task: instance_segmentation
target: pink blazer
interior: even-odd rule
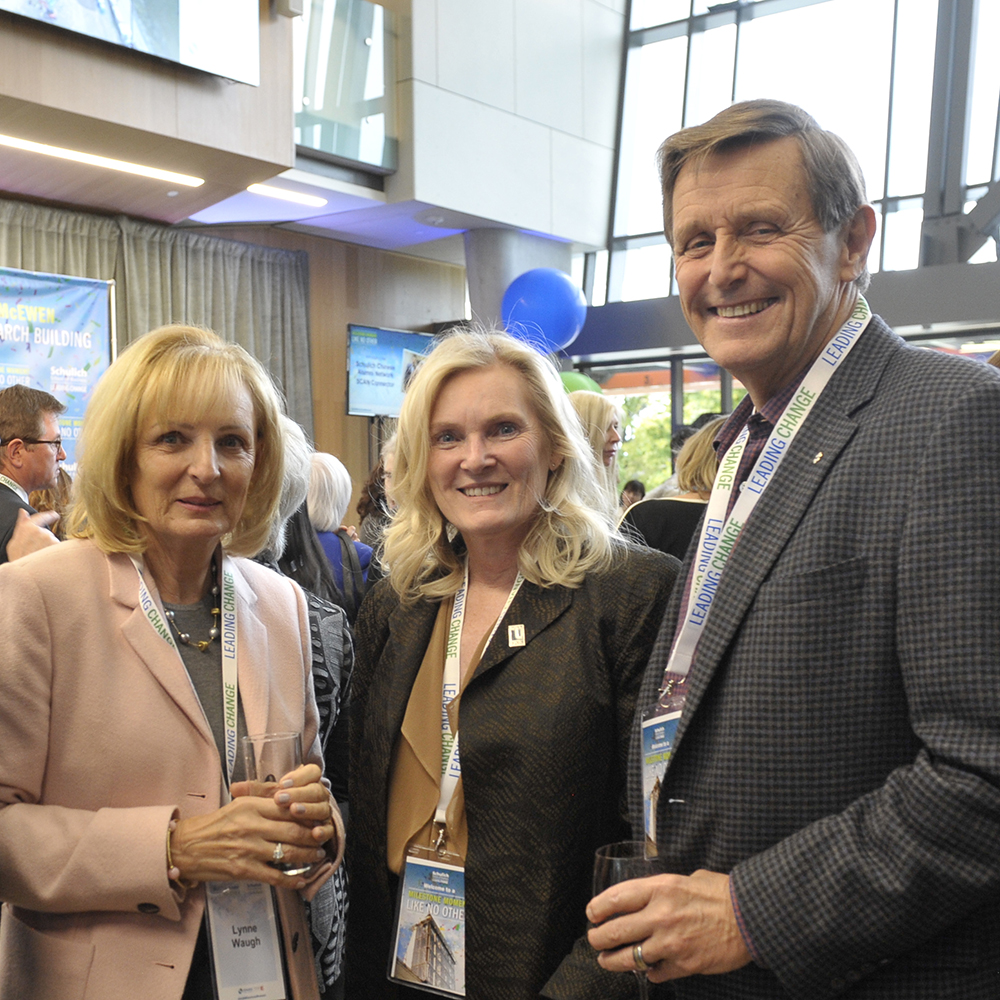
[[[0,631],[4,648],[0,682],[0,897],[5,903],[0,928],[0,1000],[161,1000],[177,1000],[182,994],[204,907],[201,888],[180,897],[171,889],[166,873],[165,837],[174,810],[184,817],[212,812],[221,805],[221,763],[215,744],[180,658],[153,630],[138,605],[138,574],[126,554],[105,555],[88,541],[70,541],[0,568]],[[307,759],[321,763],[312,683],[308,618],[302,592],[287,580],[245,559],[232,559],[238,600],[239,686],[249,732],[301,730]]]

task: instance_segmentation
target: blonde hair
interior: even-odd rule
[[[518,553],[518,566],[527,581],[540,586],[579,587],[588,572],[605,568],[612,561],[618,542],[611,513],[605,513],[593,474],[593,458],[554,366],[535,349],[507,334],[468,329],[454,332],[439,341],[418,369],[406,393],[398,425],[393,492],[399,507],[385,533],[385,558],[392,586],[404,601],[445,598],[457,592],[463,582],[463,561],[449,538],[449,527],[434,500],[428,478],[431,414],[444,385],[458,374],[503,366],[519,374],[551,452],[563,460],[548,476],[544,497],[539,498],[538,515]]]
[[[608,431],[615,420],[621,425],[621,412],[616,403],[602,393],[589,390],[579,390],[569,393],[568,397],[582,424],[583,431],[589,442],[596,464],[596,474],[607,496],[605,501],[610,504],[612,509],[617,509],[619,497],[617,451],[608,467],[604,465],[603,457]]]
[[[196,420],[243,389],[250,393],[255,421],[254,467],[241,519],[222,543],[231,554],[253,556],[266,544],[278,510],[284,467],[284,442],[279,420],[283,407],[279,394],[261,364],[238,345],[227,343],[211,330],[174,324],[150,332],[128,347],[98,382],[86,411],[79,441],[80,460],[67,532],[73,537],[90,538],[105,552],[143,553],[147,544],[140,526],[146,519],[137,511],[131,491],[137,441],[142,428],[153,420]]]
[[[712,490],[718,466],[718,459],[713,441],[720,427],[729,417],[719,416],[709,421],[685,441],[678,455],[676,462],[678,487],[685,492],[704,492]]]

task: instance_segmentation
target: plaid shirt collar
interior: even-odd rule
[[[759,411],[755,410],[749,393],[743,398],[716,436],[713,443],[720,460],[734,443],[745,425],[749,425],[752,438],[762,437],[766,440],[798,389],[808,370],[804,369],[795,379],[770,398]]]

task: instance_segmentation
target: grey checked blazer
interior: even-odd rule
[[[689,696],[659,801],[658,839],[668,870],[688,873],[700,867],[731,874],[736,898],[761,962],[724,976],[683,979],[674,988],[679,998],[870,998],[985,1000],[1000,997],[1000,375],[989,366],[904,345],[876,316],[806,421],[732,554],[692,667]],[[676,588],[640,692],[639,708],[653,702],[677,621],[682,586]],[[638,730],[633,731],[629,797],[637,830],[642,830]]]

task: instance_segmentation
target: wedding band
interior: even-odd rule
[[[278,842],[275,847],[272,856],[273,862],[281,862],[284,858],[284,851],[282,843]]]
[[[633,945],[632,952],[636,970],[640,972],[645,972],[652,967],[644,960],[642,953],[642,946],[640,942]]]

